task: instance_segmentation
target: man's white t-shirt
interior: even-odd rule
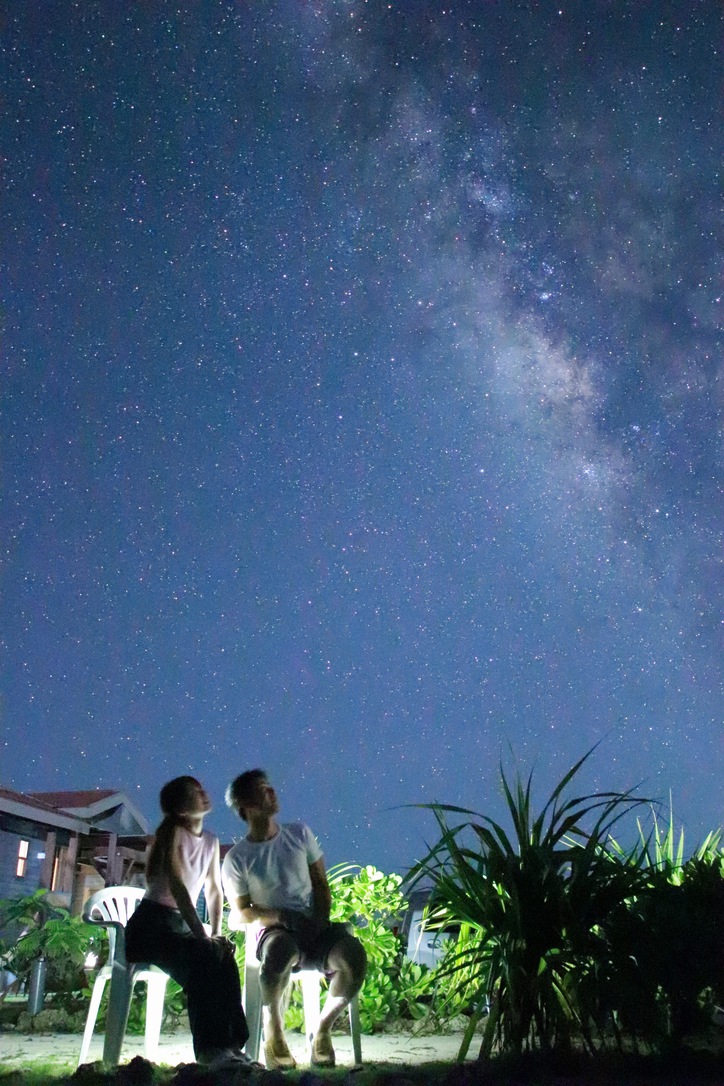
[[[271,908],[292,909],[312,916],[312,886],[308,867],[322,857],[323,853],[316,838],[308,826],[302,823],[286,823],[280,825],[279,833],[272,839],[257,843],[244,838],[231,848],[223,861],[222,876],[227,898],[234,903],[237,897],[249,896],[252,904]]]

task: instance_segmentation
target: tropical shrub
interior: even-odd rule
[[[360,998],[360,1018],[363,1032],[372,1032],[400,1014],[400,999],[398,982],[401,954],[400,941],[393,927],[400,917],[406,903],[401,890],[402,877],[396,874],[384,874],[372,866],[341,864],[330,869],[329,878],[333,901],[331,915],[333,921],[351,923],[354,927],[354,934],[363,943],[367,956],[367,972]]]
[[[404,962],[395,926],[406,905],[401,889],[402,877],[396,874],[384,874],[371,865],[340,864],[330,868],[328,874],[332,895],[331,921],[352,924],[355,936],[363,943],[367,956],[367,973],[360,995],[360,1016],[362,1032],[369,1033],[378,1031],[405,1012],[409,1012],[414,999],[404,997],[401,975],[411,963]],[[286,1027],[292,1029],[303,1029],[303,1013],[300,993],[293,988],[286,1018]]]
[[[618,819],[643,800],[628,793],[611,792],[566,798],[565,792],[586,760],[587,754],[566,773],[536,816],[531,803],[532,778],[510,785],[501,766],[501,783],[513,829],[512,835],[490,818],[464,808],[435,804],[421,805],[434,813],[440,834],[438,841],[410,873],[410,883],[431,880],[433,922],[445,927],[456,920],[469,926],[467,937],[455,944],[439,973],[460,980],[473,1009],[460,1056],[467,1051],[476,1023],[490,1007],[480,1055],[488,1055],[495,1044],[505,1052],[568,1047],[576,1034],[590,1051],[596,1047],[583,982],[595,962],[607,952],[607,930],[611,919],[644,884],[640,869],[608,853],[605,846]],[[464,821],[452,827],[448,823],[448,815],[463,816]]]
[[[614,1012],[614,1019],[629,1035],[659,1046],[666,1041],[679,1043],[685,1034],[707,1023],[715,1004],[724,998],[724,854],[719,833],[710,834],[688,859],[684,859],[684,833],[675,834],[672,811],[664,833],[654,812],[652,830],[647,836],[639,825],[640,842],[625,858],[642,872],[646,882],[638,894],[629,901],[627,911],[611,928],[611,975],[607,980],[607,1000]],[[624,853],[617,844],[612,843],[620,856]]]
[[[0,902],[0,914],[3,928],[16,931],[15,939],[5,952],[3,966],[20,978],[27,979],[34,961],[42,957],[46,959],[48,967],[45,985],[47,991],[68,992],[79,991],[86,983],[83,967],[88,953],[100,945],[101,939],[78,917],[72,917],[66,908],[54,903],[47,890],[41,889],[28,896]]]

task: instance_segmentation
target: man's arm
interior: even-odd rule
[[[245,925],[257,921],[264,926],[282,923],[282,910],[252,904],[251,899],[249,895],[229,897],[230,910],[228,921],[229,930],[238,930]]]
[[[331,906],[331,893],[328,881],[323,857],[321,857],[309,865],[309,872],[312,885],[312,904],[313,918],[319,922],[325,924],[329,922]]]

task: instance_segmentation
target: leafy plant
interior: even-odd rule
[[[67,913],[67,909],[55,902],[47,889],[41,888],[28,895],[0,901],[0,916],[3,929],[14,930],[16,939],[23,936],[30,930],[42,927],[48,919],[57,918]]]
[[[74,991],[83,987],[85,980],[82,969],[90,949],[99,945],[99,939],[79,917],[72,917],[67,909],[53,902],[46,890],[41,889],[26,897],[0,902],[3,926],[19,931],[19,935],[4,955],[4,967],[26,979],[35,960],[44,957],[48,963],[46,986],[49,991]]]
[[[638,890],[642,880],[640,870],[609,855],[604,848],[613,828],[625,812],[644,801],[627,793],[610,792],[566,798],[566,791],[591,751],[566,773],[536,816],[531,803],[532,776],[511,786],[501,765],[501,783],[513,830],[512,835],[491,818],[460,807],[435,804],[420,805],[434,813],[441,837],[409,875],[412,884],[425,878],[433,883],[432,903],[439,925],[459,922],[469,925],[469,936],[455,945],[439,974],[462,980],[474,1008],[459,1057],[465,1056],[478,1020],[490,1008],[480,1056],[489,1055],[495,1042],[505,1051],[520,1055],[525,1049],[567,1047],[576,1032],[588,1049],[595,1048],[587,1013],[579,1001],[578,983],[605,947],[606,926],[613,912]],[[449,826],[448,815],[465,816],[461,824]]]
[[[396,874],[385,874],[370,865],[339,864],[329,870],[329,879],[333,901],[331,915],[333,921],[351,923],[354,927],[354,934],[362,943],[367,955],[367,971],[364,985],[360,995],[360,1015],[362,1030],[369,1033],[382,1029],[386,1022],[399,1016],[401,1009],[401,1002],[398,981],[401,957],[400,943],[394,927],[404,909],[405,901],[401,888],[402,878]]]
[[[394,927],[406,904],[401,890],[402,876],[382,873],[372,865],[341,864],[331,868],[328,874],[332,895],[331,919],[336,922],[344,922],[353,926],[355,936],[363,943],[367,956],[367,971],[360,997],[360,1019],[363,1032],[370,1033],[381,1030],[385,1024],[399,1016],[410,1004],[401,992],[400,973],[404,968],[400,943]],[[304,1020],[300,994],[293,989],[286,1016],[287,1029],[302,1029]]]
[[[646,882],[628,903],[628,910],[611,929],[611,947],[614,966],[608,985],[608,998],[624,1029],[652,1044],[680,1043],[685,1033],[707,1022],[713,1003],[724,996],[724,949],[720,932],[724,915],[724,857],[720,833],[711,833],[687,860],[684,856],[684,832],[675,833],[672,807],[664,829],[653,811],[653,828],[647,835],[639,823],[639,842],[626,859],[640,870]],[[613,841],[611,847],[623,856],[621,847]]]

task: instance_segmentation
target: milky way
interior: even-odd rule
[[[499,762],[534,771],[541,794],[599,739],[581,784],[672,799],[690,844],[723,822],[721,398],[718,5],[707,3],[662,5],[324,2],[44,5],[10,0],[2,30],[5,172],[2,207],[4,306],[2,433],[4,581],[0,781],[20,790],[122,787],[154,823],[158,787],[176,773],[197,772],[216,799],[215,827],[227,841],[238,830],[221,800],[229,776],[253,765],[265,766],[280,790],[284,815],[311,823],[328,857],[404,871],[433,829],[425,814],[399,806],[437,800],[500,815]]]

